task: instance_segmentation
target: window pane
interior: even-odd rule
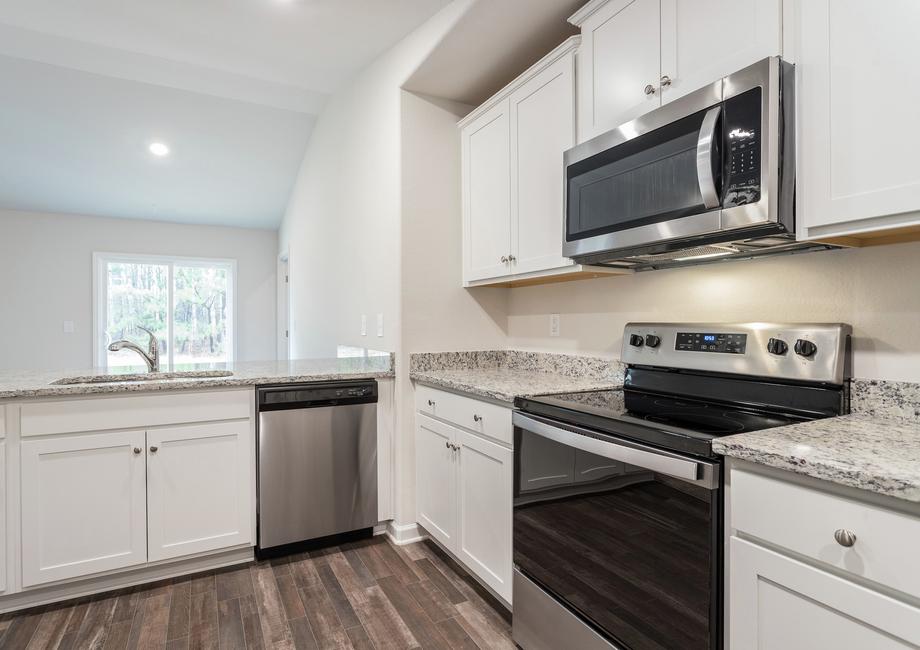
[[[230,346],[228,320],[229,316],[228,295],[229,273],[226,267],[178,266],[174,267],[175,278],[174,297],[175,302],[174,319],[174,362],[177,366],[190,363],[224,362],[228,360],[228,351]]]
[[[135,328],[142,326],[154,332],[159,340],[161,355],[165,355],[167,334],[168,300],[168,267],[164,265],[133,263],[119,263],[109,262],[106,269],[107,294],[106,313],[106,346],[113,341],[127,339],[147,350],[148,334]],[[116,352],[107,351],[106,361],[109,367],[122,366],[143,366],[145,362],[134,352],[127,349]]]

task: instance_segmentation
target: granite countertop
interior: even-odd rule
[[[173,391],[252,386],[264,384],[277,384],[329,380],[394,377],[394,362],[391,354],[372,356],[348,356],[336,358],[277,361],[261,361],[182,366],[181,371],[231,371],[232,376],[190,377],[175,377],[168,373],[159,373],[155,379],[124,380],[100,383],[80,383],[61,385],[51,383],[64,378],[77,377],[87,379],[103,375],[122,374],[142,377],[145,373],[143,368],[132,367],[113,369],[0,372],[0,399],[27,398],[119,393]]]
[[[865,413],[855,414],[806,422],[720,438],[713,441],[713,449],[720,454],[809,476],[827,481],[905,500],[920,503],[920,422],[902,418],[887,418]]]
[[[414,354],[410,355],[410,378],[416,382],[510,404],[518,397],[542,394],[549,394],[622,388],[624,371],[618,361],[596,357],[515,351],[511,350]]]

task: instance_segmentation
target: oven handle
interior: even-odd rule
[[[665,474],[688,482],[701,484],[710,489],[717,485],[718,473],[713,465],[701,462],[633,442],[614,442],[597,438],[594,432],[569,425],[565,428],[561,428],[546,420],[514,411],[512,421],[514,426],[564,445],[641,468]]]
[[[721,110],[721,104],[709,109],[705,115],[698,136],[696,162],[699,187],[706,208],[714,208],[720,206],[720,199],[712,169],[712,156],[716,134],[716,128]]]

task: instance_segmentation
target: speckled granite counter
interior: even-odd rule
[[[714,441],[713,448],[717,453],[913,502],[920,502],[920,384],[854,379],[851,398],[853,414],[720,438]]]
[[[623,366],[617,360],[572,355],[526,352],[511,350],[410,354],[410,378],[417,382],[510,404],[517,397],[522,396],[620,388],[623,383]]]
[[[182,370],[228,370],[234,374],[228,377],[165,378],[99,383],[83,383],[64,385],[52,385],[54,381],[69,377],[90,378],[101,375],[114,374],[114,370],[101,370],[0,372],[0,399],[71,396],[114,393],[189,390],[249,386],[264,384],[293,383],[326,380],[394,377],[393,355],[376,356],[352,356],[340,358],[254,362],[237,362],[229,364],[213,364],[183,367]],[[143,373],[143,368],[122,368],[117,371],[124,374]]]

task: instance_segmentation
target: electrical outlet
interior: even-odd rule
[[[384,317],[383,313],[377,313],[377,337],[384,337]]]
[[[74,333],[75,329],[74,322],[72,321],[63,321],[63,332],[67,334]]]
[[[361,314],[361,325],[360,332],[361,336],[367,336],[367,314]]]
[[[560,314],[550,314],[550,336],[554,337],[558,337],[560,334]]]

